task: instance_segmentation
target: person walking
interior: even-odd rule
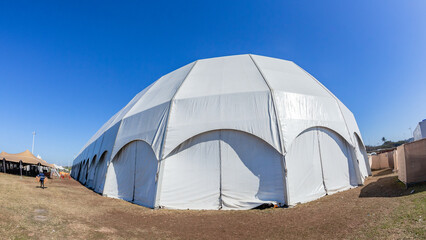
[[[39,177],[40,187],[44,189],[44,186],[45,176],[43,172],[42,172],[37,175],[38,179]]]

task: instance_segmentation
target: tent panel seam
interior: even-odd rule
[[[157,204],[158,204],[160,200],[160,196],[162,179],[162,167],[164,148],[165,146],[168,129],[171,112],[173,104],[173,103],[178,92],[198,62],[198,61],[199,60],[195,61],[191,68],[172,97],[170,101],[169,107],[167,115],[167,119],[165,125],[165,129],[162,141],[159,155],[158,166],[156,176],[156,181],[157,185],[155,202],[154,203],[154,207],[158,207]]]
[[[278,127],[280,146],[281,146],[281,153],[282,157],[281,164],[281,169],[283,181],[283,187],[285,187],[284,195],[284,200],[287,204],[288,206],[289,202],[289,198],[290,200],[288,189],[289,189],[288,184],[287,172],[287,168],[284,155],[285,151],[284,141],[283,138],[280,119],[277,114],[278,114],[276,107],[276,104],[273,90],[269,84],[261,69],[259,67],[254,59],[250,53],[249,56],[255,66],[259,72],[270,91],[272,101],[274,112]]]

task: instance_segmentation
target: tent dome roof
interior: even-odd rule
[[[247,54],[198,60],[182,67],[160,78],[135,96],[128,104],[103,125],[84,147],[78,157],[82,160],[106,150],[100,142],[109,130],[114,138],[113,142],[112,157],[126,144],[134,140],[142,140],[151,145],[158,159],[163,158],[185,140],[203,132],[220,129],[231,129],[243,131],[259,137],[283,154],[296,136],[309,127],[322,126],[332,129],[351,142],[351,132],[359,132],[352,114],[336,97],[317,80],[293,62],[269,57]]]

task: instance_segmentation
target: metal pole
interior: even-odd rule
[[[33,133],[33,138],[32,149],[32,153],[34,153],[34,145],[36,132],[34,130],[33,132],[32,135]]]
[[[3,158],[3,172],[6,173],[6,167],[5,158]]]
[[[19,164],[20,170],[20,175],[22,179],[22,168],[23,168],[22,164],[22,160],[20,160]]]

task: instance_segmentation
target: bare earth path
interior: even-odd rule
[[[152,210],[120,200],[103,197],[84,187],[76,181],[55,179],[48,182],[46,190],[38,188],[35,179],[0,173],[0,239],[154,239],[285,239],[426,239],[426,185],[423,184],[407,189],[401,184],[390,170],[374,171],[374,176],[367,179],[365,186],[328,196],[306,204],[299,205],[293,208],[240,211],[202,211]]]

